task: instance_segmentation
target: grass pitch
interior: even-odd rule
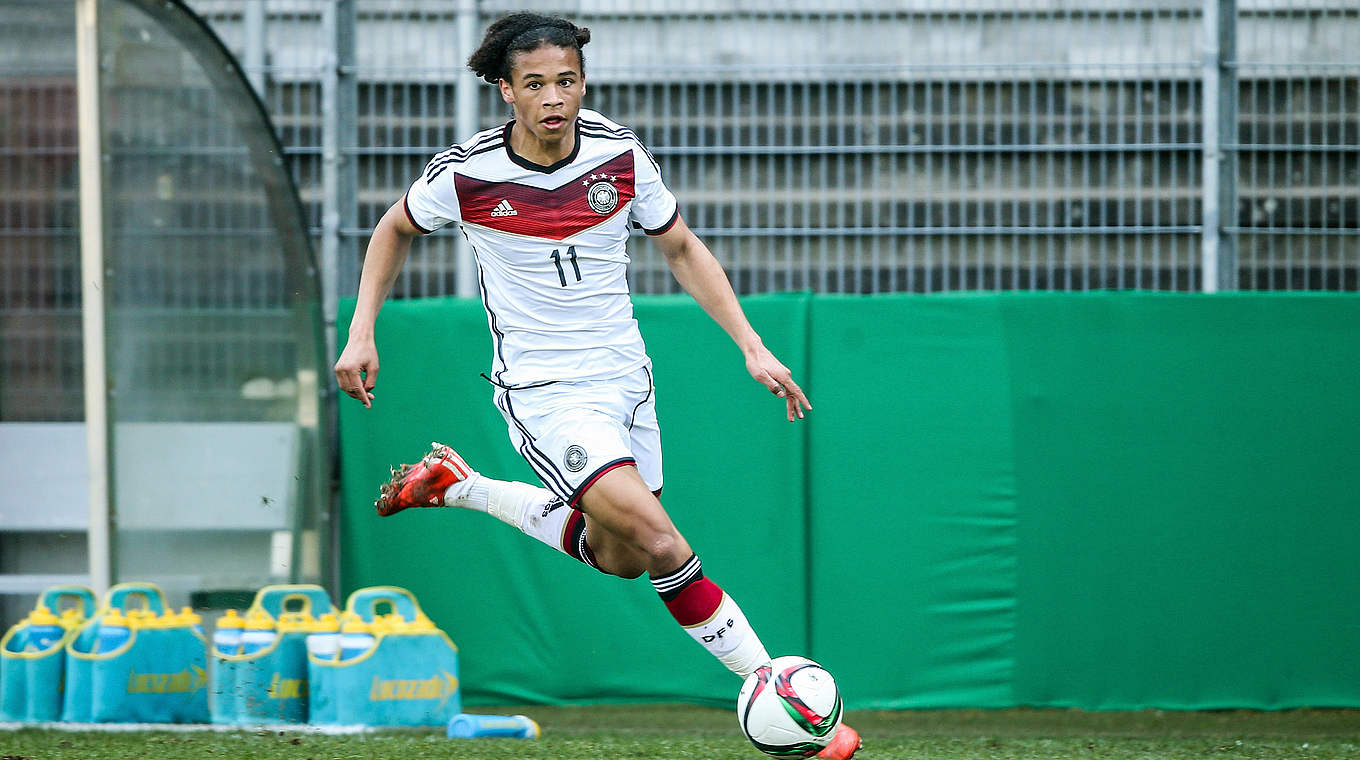
[[[335,737],[307,731],[136,731],[120,732],[33,728],[0,732],[0,760],[185,760],[189,758],[229,758],[233,760],[463,760],[597,760],[601,758],[755,760],[763,757],[742,738],[730,710],[687,706],[633,706],[484,708],[480,712],[525,713],[539,721],[545,734],[539,740],[449,740],[436,730],[397,730]],[[865,737],[861,760],[987,760],[1003,758],[1010,760],[1182,760],[1186,758],[1352,760],[1360,757],[1360,710],[1300,710],[1270,713],[1239,711],[1086,713],[1078,710],[850,711],[846,717]]]

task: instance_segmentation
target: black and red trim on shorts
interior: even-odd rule
[[[636,460],[631,457],[625,457],[610,462],[597,469],[573,492],[568,500],[568,506],[577,507],[581,498],[587,489],[594,485],[602,476],[610,471],[622,466],[636,466]]]

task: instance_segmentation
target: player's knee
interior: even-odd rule
[[[606,532],[591,536],[588,540],[599,569],[604,573],[627,579],[637,578],[646,571],[644,559],[628,547],[626,543],[610,536]]]
[[[673,566],[684,560],[684,557],[678,557],[682,543],[678,535],[671,532],[658,532],[643,539],[638,548],[646,558],[649,568],[656,570],[664,568],[673,570]]]
[[[619,565],[607,571],[611,574],[626,579],[635,579],[643,575],[645,568],[639,565]]]

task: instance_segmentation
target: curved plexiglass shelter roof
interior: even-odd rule
[[[178,605],[207,598],[206,592],[256,588],[267,583],[324,580],[330,454],[322,393],[325,367],[317,270],[301,205],[267,116],[233,59],[209,29],[180,2],[98,0],[99,138],[102,172],[105,334],[113,579],[157,582]],[[45,272],[79,273],[76,152],[75,47],[63,48],[75,24],[75,3],[18,3],[24,21],[0,47],[29,52],[44,64],[26,71],[21,55],[0,62],[5,117],[28,125],[25,139],[6,146],[9,160],[31,163],[40,191],[25,195],[26,208],[4,213],[7,282],[0,308],[0,338],[7,373],[33,375],[51,371],[42,357],[25,357],[22,348],[33,330],[58,330],[79,342],[79,304],[46,304],[39,294]],[[77,568],[88,522],[80,453],[84,448],[78,351],[40,414],[25,412],[23,403],[0,404],[0,446],[27,473],[68,470],[54,499],[67,513],[36,518],[22,514],[22,505],[0,502],[0,543],[38,532]],[[58,154],[64,172],[45,172],[42,156]]]
[[[316,580],[325,455],[320,434],[321,323],[318,278],[298,197],[266,114],[229,54],[204,24],[179,3],[120,0],[102,3],[100,22],[107,274],[109,398],[117,521],[115,562],[118,578],[163,579],[164,585],[192,589],[255,586],[279,580]]]

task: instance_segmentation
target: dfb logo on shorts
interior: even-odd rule
[[[609,180],[600,180],[589,186],[587,192],[587,200],[592,210],[603,215],[613,212],[617,207],[619,199],[619,192]]]
[[[571,445],[566,450],[564,456],[564,463],[567,469],[572,472],[578,472],[585,468],[588,461],[588,457],[584,449],[578,445]]]

